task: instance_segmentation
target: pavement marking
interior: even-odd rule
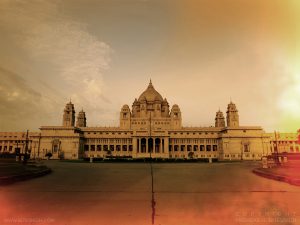
[[[151,177],[151,189],[152,197],[151,201],[152,215],[152,225],[155,223],[155,205],[156,205],[154,193],[154,182],[153,169],[151,161],[150,161]]]

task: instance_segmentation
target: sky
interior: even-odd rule
[[[83,109],[86,113],[88,126],[117,126],[119,122],[119,111],[124,104],[132,105],[133,101],[145,90],[151,77],[154,88],[172,105],[178,104],[182,112],[183,126],[214,126],[215,113],[220,109],[225,115],[228,102],[232,99],[239,111],[240,125],[251,126],[261,126],[267,131],[295,132],[300,126],[300,1],[296,0],[184,0],[0,0],[0,131],[37,131],[41,125],[61,125],[64,105],[71,100],[74,104],[76,113]]]

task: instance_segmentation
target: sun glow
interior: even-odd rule
[[[292,131],[290,130],[295,130],[299,129],[300,125],[300,117],[299,113],[300,109],[300,73],[298,72],[296,73],[292,73],[288,80],[287,85],[286,83],[284,90],[280,90],[281,94],[278,103],[278,107],[282,113],[282,115],[279,119],[280,126],[282,129]]]

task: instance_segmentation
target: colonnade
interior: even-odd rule
[[[141,137],[137,138],[137,153],[164,153],[165,151],[165,142],[164,138],[156,137]]]

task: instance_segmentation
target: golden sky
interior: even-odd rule
[[[215,113],[219,108],[225,113],[227,105],[231,99],[238,107],[241,125],[260,125],[268,131],[277,130],[295,132],[300,126],[300,46],[300,2],[296,0],[277,1],[273,0],[130,0],[34,0],[21,1],[12,0],[1,0],[0,5],[0,127],[1,131],[12,130],[37,130],[42,125],[61,125],[63,107],[71,97],[77,112],[83,108],[86,112],[89,126],[118,125],[119,111],[123,104],[130,104],[142,93],[151,78],[156,89],[172,104],[178,104],[182,110],[184,126],[213,126]]]

